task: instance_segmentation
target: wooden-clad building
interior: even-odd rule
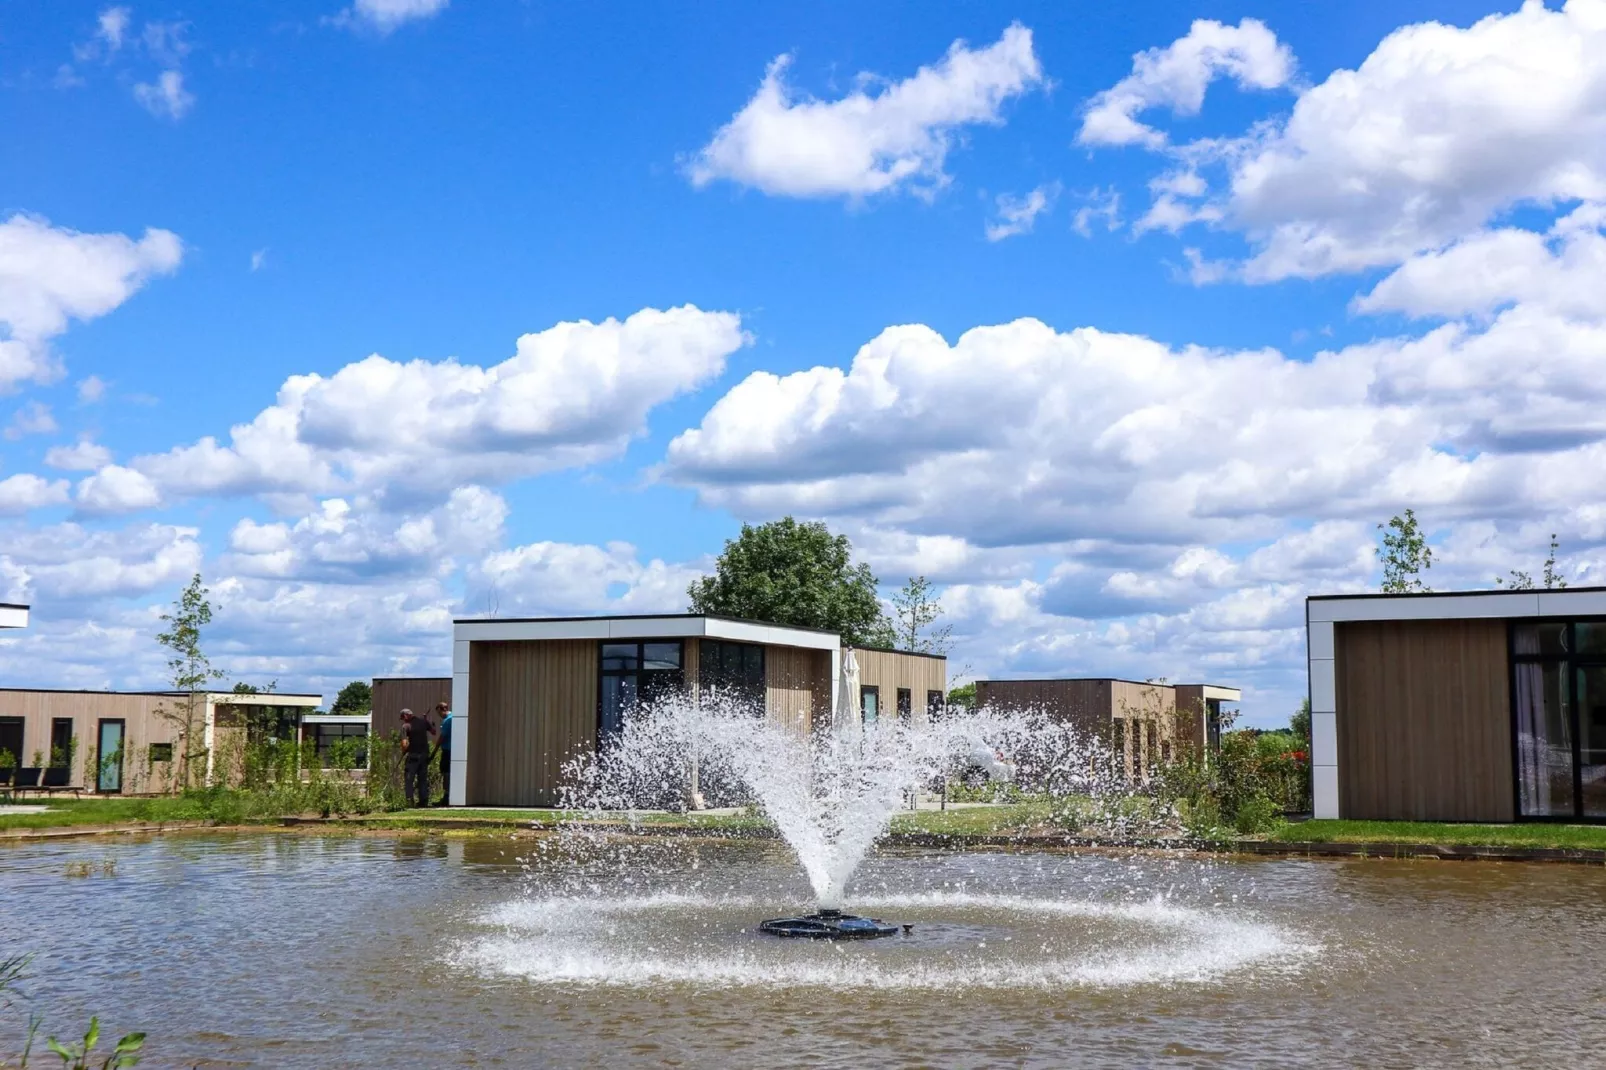
[[[1148,780],[1157,765],[1169,761],[1175,747],[1214,745],[1219,739],[1221,704],[1239,702],[1242,693],[1237,688],[1200,684],[1177,685],[1106,678],[1063,678],[1019,680],[977,680],[976,704],[1006,711],[1039,711],[1104,742],[1122,756],[1126,778],[1139,782]]]
[[[372,679],[370,726],[370,732],[375,738],[400,734],[400,710],[407,709],[438,723],[432,713],[439,702],[452,702],[452,678],[448,676],[436,677],[382,677]]]
[[[67,769],[63,785],[105,794],[155,794],[181,789],[185,756],[178,751],[183,725],[192,725],[192,748],[206,767],[189,774],[193,783],[228,780],[230,757],[244,750],[248,709],[270,720],[292,739],[298,731],[301,715],[319,706],[321,695],[200,693],[182,692],[126,692],[30,689],[0,689],[0,752],[9,753],[20,768]]]
[[[1432,594],[1316,596],[1306,600],[1314,807],[1317,818],[1471,821],[1606,821],[1606,587]]]
[[[559,802],[565,764],[579,754],[595,751],[599,740],[621,730],[636,704],[667,694],[718,695],[760,707],[769,718],[802,734],[830,720],[835,709],[844,646],[833,632],[690,614],[594,618],[482,619],[455,621],[451,702],[455,717],[450,798],[454,805],[548,806]],[[921,720],[946,691],[946,661],[940,657],[892,651],[858,650],[861,692],[874,696],[863,709],[866,719],[896,711]]]

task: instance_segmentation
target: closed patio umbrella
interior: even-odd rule
[[[853,650],[847,647],[843,653],[838,691],[838,702],[834,720],[838,732],[857,732],[861,726],[860,695],[860,671]]]

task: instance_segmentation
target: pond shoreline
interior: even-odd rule
[[[1159,837],[1116,838],[1082,836],[1058,832],[986,833],[941,833],[895,830],[880,839],[880,846],[953,850],[987,848],[1186,853],[1207,855],[1240,854],[1266,857],[1519,862],[1606,865],[1606,850],[1558,847],[1382,841],[1318,841],[1243,839],[1215,843]],[[350,818],[309,815],[233,824],[210,821],[140,822],[0,830],[0,844],[103,837],[157,835],[172,833],[338,833],[369,836],[458,835],[533,838],[554,834],[558,824],[490,818]],[[603,821],[566,823],[599,832],[635,837],[667,836],[723,840],[778,840],[775,830],[763,827],[735,828],[686,824],[635,824]]]

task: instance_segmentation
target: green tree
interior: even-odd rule
[[[177,729],[180,755],[178,774],[186,785],[191,783],[192,763],[199,758],[204,770],[205,745],[201,722],[206,685],[224,674],[213,669],[202,648],[202,629],[212,621],[212,607],[201,576],[198,572],[179,594],[170,611],[162,614],[160,618],[168,627],[155,638],[169,652],[167,661],[172,689],[185,694],[174,709],[159,710]]]
[[[372,688],[368,681],[361,680],[353,680],[342,688],[330,708],[330,713],[348,715],[367,715],[371,713],[372,697]]]
[[[1308,747],[1311,739],[1311,712],[1310,701],[1308,697],[1301,700],[1300,708],[1291,716],[1289,731]]]
[[[1379,524],[1377,529],[1383,533],[1376,554],[1383,567],[1383,579],[1381,590],[1386,593],[1428,592],[1432,590],[1422,581],[1421,574],[1431,568],[1433,555],[1412,509],[1407,508],[1403,514],[1392,517],[1387,525]]]
[[[778,624],[824,629],[838,633],[851,646],[894,646],[893,627],[883,614],[877,593],[877,579],[866,564],[852,564],[850,543],[845,536],[832,534],[822,522],[800,523],[789,517],[758,526],[744,525],[737,539],[728,540],[716,563],[715,574],[695,580],[688,588],[691,612],[728,615]]]
[[[1551,532],[1548,555],[1542,566],[1541,578],[1545,589],[1559,589],[1567,587],[1567,581],[1557,567],[1557,556],[1559,549],[1559,542],[1556,534]],[[1514,590],[1531,590],[1537,587],[1531,574],[1525,571],[1513,569],[1509,571],[1509,579],[1496,578],[1496,586],[1504,586]]]
[[[947,696],[947,706],[952,707],[959,707],[972,710],[976,704],[976,685],[973,681],[950,689]]]
[[[900,649],[925,653],[946,654],[951,646],[951,626],[946,625],[927,631],[943,613],[943,607],[933,592],[933,585],[925,576],[910,577],[905,586],[893,595],[895,643]]]

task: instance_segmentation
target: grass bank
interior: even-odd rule
[[[1285,826],[1266,838],[1278,842],[1307,843],[1399,843],[1453,846],[1490,846],[1524,848],[1606,849],[1606,826],[1551,824],[1546,823],[1488,824],[1330,820],[1312,820]]]

